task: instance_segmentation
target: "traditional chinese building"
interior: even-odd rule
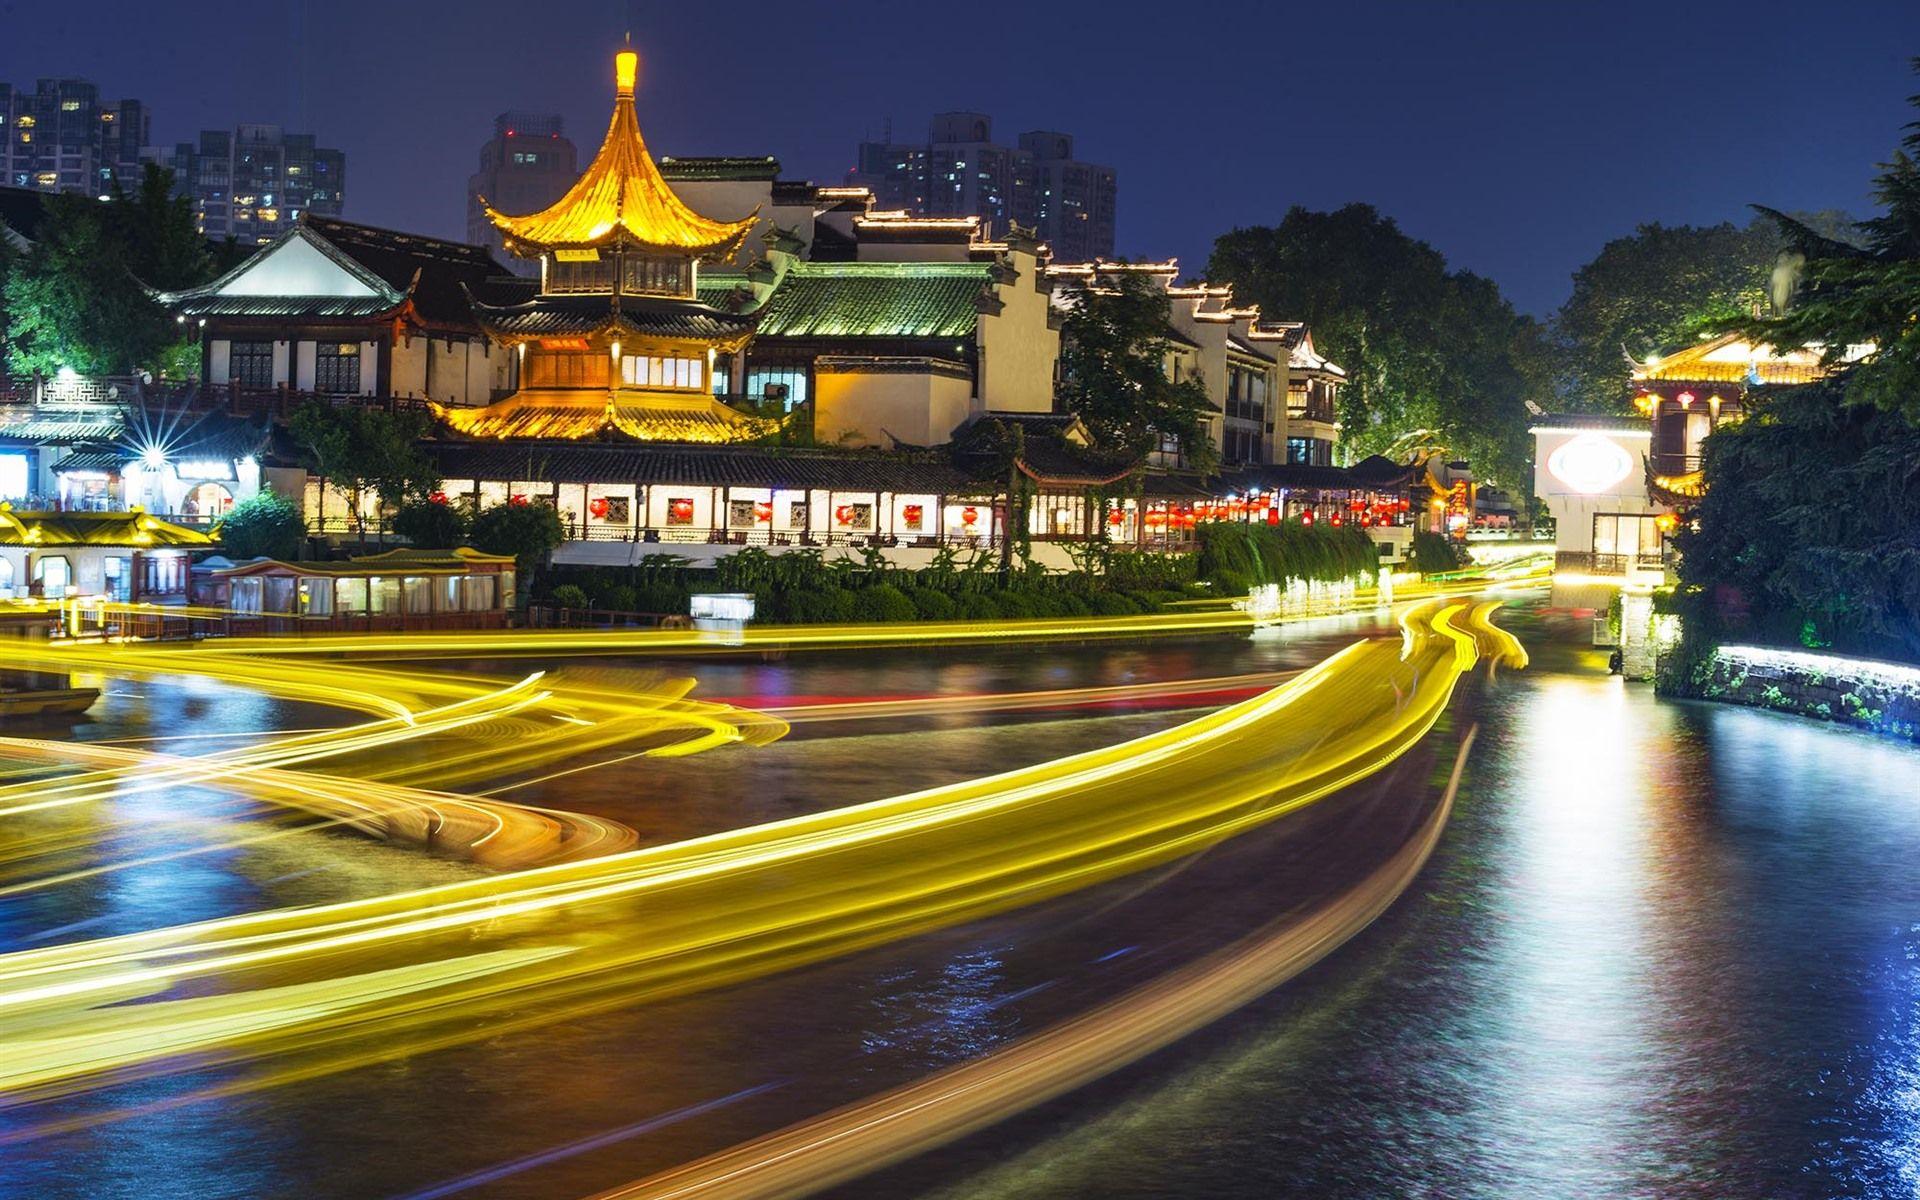
[[[473,303],[474,316],[494,343],[511,348],[519,360],[519,388],[507,398],[475,410],[442,405],[436,411],[455,432],[474,438],[589,438],[611,430],[642,440],[724,443],[764,436],[769,424],[715,400],[712,376],[718,359],[742,349],[753,330],[752,320],[705,305],[697,297],[699,263],[732,256],[757,223],[757,211],[735,221],[714,221],[691,210],[663,179],[641,135],[633,103],[638,56],[629,51],[617,55],[615,105],[608,132],[595,158],[565,195],[545,210],[523,215],[505,214],[488,205],[484,209],[509,253],[539,261],[539,293],[516,304]]]

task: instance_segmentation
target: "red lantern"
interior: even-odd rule
[[[1301,518],[1301,522],[1303,526],[1311,526],[1314,522],[1314,512],[1310,509],[1302,511]]]
[[[845,525],[850,522],[852,514],[852,505],[839,505],[834,508],[834,518],[837,524]]]
[[[923,506],[918,504],[903,505],[902,514],[905,522],[909,527],[918,528],[922,522],[923,512]]]
[[[1277,525],[1280,521],[1280,510],[1276,507],[1267,508],[1266,520],[1269,525]]]
[[[608,516],[610,509],[608,500],[603,497],[590,499],[588,507],[590,513],[594,518],[604,519]]]
[[[443,491],[435,491],[430,494],[428,498],[431,503],[444,505],[449,502],[447,494]]]
[[[1332,514],[1330,520],[1331,524],[1336,527],[1342,526],[1343,522],[1342,515],[1337,511]]]
[[[754,516],[757,523],[770,523],[773,512],[773,504],[769,501],[759,501],[754,503]]]
[[[1144,517],[1145,524],[1150,527],[1158,527],[1166,523],[1167,518],[1164,512],[1157,510],[1149,510]]]
[[[1118,526],[1124,523],[1125,515],[1122,510],[1116,509],[1110,511],[1108,515],[1108,521],[1110,525]]]
[[[978,509],[970,506],[963,508],[961,514],[963,526],[970,527],[975,526],[978,516]]]
[[[529,501],[527,496],[523,494],[515,494],[509,497],[509,505],[523,507],[528,505]]]
[[[670,514],[677,522],[691,522],[694,512],[694,502],[688,498],[678,498],[670,501]]]

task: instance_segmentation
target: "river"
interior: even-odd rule
[[[1920,1185],[1920,890],[1920,753],[1882,740],[1752,710],[1666,703],[1606,675],[1596,656],[1567,648],[1567,629],[1521,615],[1535,668],[1468,684],[1426,744],[1387,774],[1192,861],[1030,910],[753,984],[256,1090],[263,1067],[229,1067],[1,1113],[0,1195],[60,1197],[575,1197],[593,1192],[1004,1045],[1328,895],[1391,853],[1431,809],[1464,732],[1478,730],[1450,827],[1427,870],[1386,917],[1319,967],[1229,1020],[1091,1088],[839,1191],[845,1197],[1367,1196],[1911,1196]],[[627,820],[650,842],[977,775],[1158,729],[1184,714],[1156,709],[802,725],[783,743],[580,775],[517,797]],[[1075,687],[1305,666],[1368,627],[1352,620],[1292,628],[1247,641],[797,657],[787,661],[668,664],[701,678],[700,694],[769,705],[803,699]],[[309,903],[457,878],[471,868],[318,831],[0,900],[0,947],[23,948],[270,904]],[[117,685],[82,738],[292,726],[334,718],[205,685]],[[206,797],[152,798],[155,834],[124,849],[148,853],[220,818]]]

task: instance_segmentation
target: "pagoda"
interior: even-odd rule
[[[733,255],[758,221],[758,208],[738,222],[713,221],[689,209],[665,182],[642,137],[635,111],[636,53],[623,50],[615,58],[615,100],[610,127],[595,158],[568,192],[547,209],[526,215],[504,214],[479,198],[509,253],[540,262],[539,291],[531,299],[511,304],[471,303],[474,316],[488,336],[520,354],[517,392],[482,408],[435,406],[439,417],[457,433],[478,438],[573,439],[624,435],[638,440],[718,443],[754,439],[770,432],[773,424],[739,412],[715,399],[714,368],[719,356],[740,351],[753,333],[753,318],[722,311],[697,300],[697,264]]]

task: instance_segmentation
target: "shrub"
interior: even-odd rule
[[[393,532],[407,539],[416,548],[451,549],[462,545],[467,537],[467,520],[461,510],[444,501],[420,500],[402,504],[392,520]]]
[[[1289,579],[1336,582],[1376,571],[1379,557],[1371,539],[1357,526],[1303,525],[1293,521],[1276,525],[1250,525],[1231,522],[1206,522],[1196,528],[1200,549],[1195,567],[1199,578],[1215,582],[1218,590],[1223,577],[1231,581],[1244,580],[1246,584],[1282,583]]]
[[[563,583],[553,588],[549,597],[551,603],[557,607],[583,609],[589,607],[589,600],[585,591],[577,585],[570,583]]]
[[[913,605],[920,619],[928,621],[944,621],[954,619],[956,612],[956,606],[953,600],[945,594],[936,590],[924,587],[911,589],[906,594]]]
[[[1002,619],[1025,619],[1034,616],[1032,604],[1026,595],[1008,590],[990,594],[989,599],[995,615]]]
[[[300,510],[291,499],[271,491],[262,491],[234,506],[218,526],[217,535],[226,556],[235,559],[263,557],[285,560],[297,557],[306,537],[305,525]]]
[[[529,576],[551,551],[564,541],[565,527],[557,510],[545,503],[514,503],[510,501],[483,509],[474,518],[472,526],[473,541],[478,548],[488,553],[514,556],[522,576]]]
[[[999,615],[997,607],[987,593],[969,591],[962,594],[954,599],[956,615],[962,620],[980,620],[993,619]]]
[[[1414,533],[1409,547],[1408,559],[1421,574],[1431,574],[1459,570],[1463,565],[1460,552],[1453,541],[1441,534],[1426,531]]]
[[[919,616],[915,605],[902,591],[890,585],[881,584],[855,593],[855,605],[856,619],[871,622],[911,622]]]
[[[638,595],[636,588],[622,584],[615,584],[606,587],[598,593],[599,604],[604,608],[618,612],[626,612],[637,611]]]
[[[1140,611],[1137,605],[1126,595],[1111,591],[1094,592],[1089,598],[1089,605],[1094,615],[1101,616],[1114,616],[1135,615]]]
[[[1078,593],[1070,592],[1062,592],[1056,598],[1059,615],[1065,617],[1082,617],[1090,615],[1092,611],[1086,597]]]
[[[1219,569],[1212,578],[1215,594],[1228,597],[1237,597],[1246,595],[1253,585],[1252,580],[1241,572],[1229,569]]]
[[[847,623],[858,619],[854,594],[841,587],[826,586],[815,589],[790,593],[788,606],[790,618],[794,623],[815,624]]]

